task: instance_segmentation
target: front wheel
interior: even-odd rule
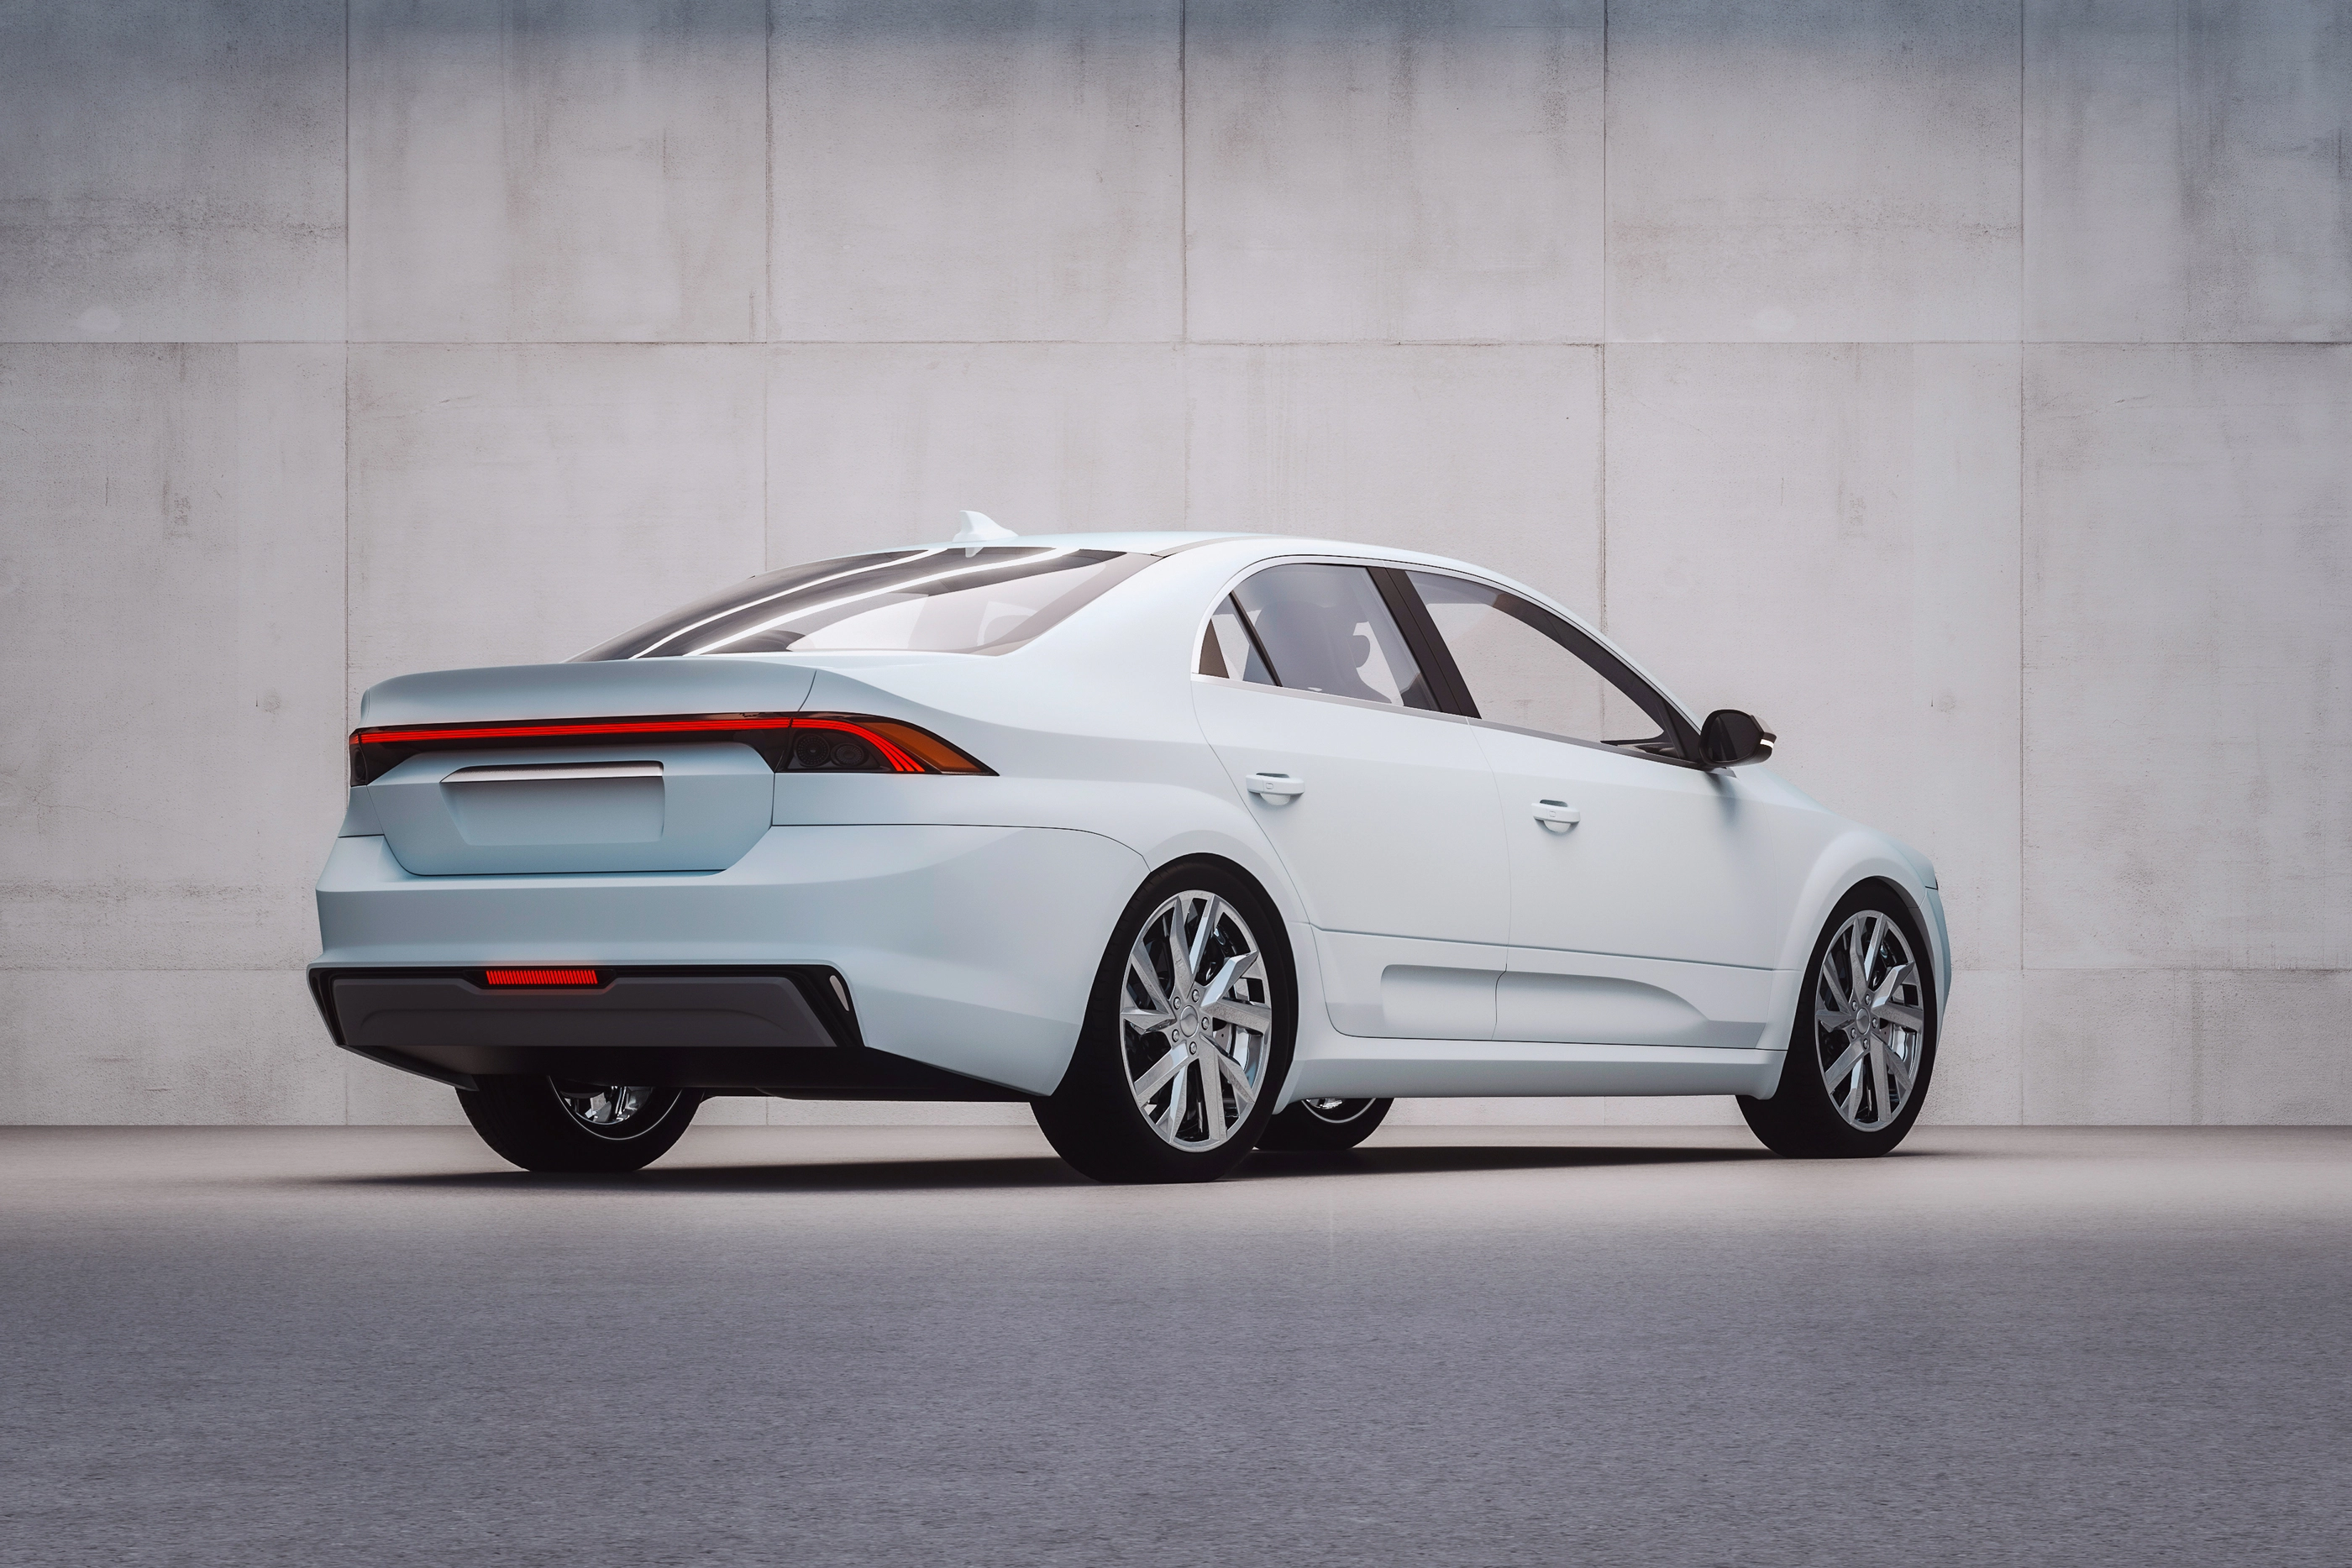
[[[459,1102],[469,1122],[492,1150],[524,1170],[556,1173],[618,1173],[639,1169],[672,1148],[690,1123],[701,1099],[697,1091],[644,1086],[592,1084],[541,1076],[478,1076],[476,1091],[458,1090]]]
[[[1741,1113],[1758,1137],[1775,1153],[1792,1157],[1866,1157],[1886,1154],[1902,1142],[1919,1114],[1934,1064],[1937,1037],[1934,977],[1922,957],[1927,950],[1908,913],[1893,893],[1866,886],[1851,893],[1833,909],[1811,956],[1778,1089],[1769,1101],[1739,1097]]]
[[[1169,867],[1147,880],[1117,923],[1098,973],[1070,1068],[1054,1095],[1032,1106],[1040,1126],[1058,1154],[1084,1175],[1103,1182],[1202,1182],[1222,1176],[1256,1145],[1288,1068],[1295,1032],[1294,973],[1277,914],[1257,886],[1219,863],[1192,862]]]
[[[1391,1099],[1302,1099],[1271,1118],[1258,1142],[1258,1148],[1274,1151],[1337,1151],[1356,1147],[1380,1125],[1393,1104]]]

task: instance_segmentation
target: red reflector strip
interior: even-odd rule
[[[486,970],[486,980],[489,986],[551,987],[582,986],[593,987],[599,983],[598,972],[592,968],[513,968]]]

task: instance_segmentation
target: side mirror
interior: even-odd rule
[[[1753,716],[1738,710],[1724,709],[1709,714],[1702,727],[1700,738],[1703,759],[1709,768],[1733,768],[1764,761],[1772,755],[1776,737]]]

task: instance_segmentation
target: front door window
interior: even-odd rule
[[[1410,578],[1461,675],[1478,718],[1539,734],[1680,758],[1684,756],[1681,717],[1606,650],[1558,616],[1499,588],[1445,574],[1412,571]]]

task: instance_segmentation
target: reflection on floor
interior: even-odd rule
[[[1260,1156],[1211,1188],[1114,1189],[1083,1184],[1016,1128],[708,1128],[640,1177],[572,1181],[509,1172],[458,1130],[13,1130],[0,1134],[0,1560],[48,1564],[187,1563],[2324,1563],[2352,1552],[2344,1395],[2352,1368],[2352,1130],[1928,1130],[1878,1164],[1791,1164],[1767,1157],[1740,1129],[1399,1127],[1350,1156]]]

